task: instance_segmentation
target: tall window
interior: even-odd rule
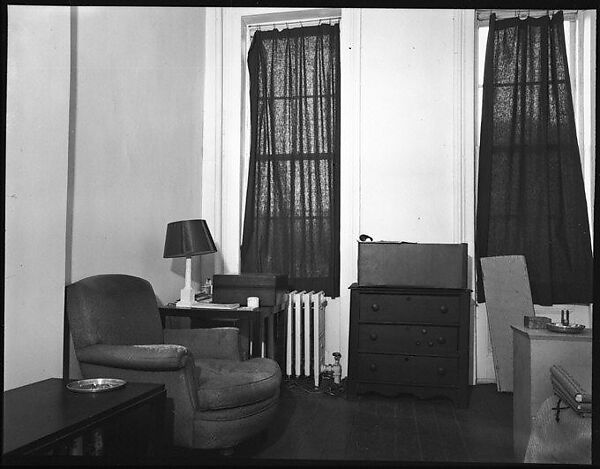
[[[569,70],[575,113],[575,121],[582,165],[588,210],[588,217],[592,224],[594,210],[595,138],[595,100],[592,89],[595,89],[594,59],[595,53],[595,10],[589,11],[566,11],[564,17],[565,46]],[[476,154],[479,155],[479,145],[480,131],[486,44],[489,30],[489,22],[485,11],[480,11],[485,18],[478,21],[476,55],[476,70],[477,84],[476,107]],[[593,224],[590,225],[590,231],[593,240]],[[514,9],[506,13],[514,16]]]
[[[592,257],[586,200],[576,133],[562,12],[551,17],[497,20],[491,17],[485,56],[479,161],[476,250],[478,257],[520,253],[526,257],[534,303],[545,305],[564,303],[590,303],[592,291]],[[478,299],[483,300],[480,274],[478,280]]]
[[[250,82],[250,155],[241,258],[241,272],[270,272],[287,274],[292,289],[322,290],[330,297],[339,296],[339,222],[340,106],[339,25],[321,25],[288,29],[255,32],[248,55]]]

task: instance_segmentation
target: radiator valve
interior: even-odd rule
[[[341,376],[342,370],[340,362],[341,354],[338,352],[334,352],[333,355],[335,362],[332,366],[333,377],[335,385],[336,384],[340,384],[341,382]]]

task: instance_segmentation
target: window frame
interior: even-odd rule
[[[243,232],[248,185],[248,175],[250,160],[251,134],[250,85],[250,77],[247,65],[247,60],[254,32],[258,30],[266,31],[276,29],[307,27],[323,24],[338,24],[340,28],[340,68],[343,54],[342,42],[343,38],[342,27],[342,8],[318,8],[241,16],[242,34],[242,70],[241,79],[242,84],[240,144],[241,148],[240,171],[240,247],[243,240]],[[343,229],[341,219],[339,225],[339,248],[340,252],[338,261],[339,293],[335,299],[343,297],[341,285],[344,275],[344,264],[341,252],[343,248],[341,234]],[[341,217],[343,206],[342,201],[344,189],[341,177],[338,178],[339,204],[338,209]],[[305,215],[296,215],[292,218],[308,220],[315,216]],[[340,123],[340,134],[344,133]],[[343,89],[343,82],[339,85]],[[241,266],[241,254],[239,260]]]
[[[566,39],[570,44],[567,58],[571,79],[574,102],[577,136],[581,150],[583,141],[584,152],[580,150],[590,225],[590,235],[593,249],[594,179],[595,151],[595,108],[596,10],[564,11],[565,23],[569,22],[569,34]],[[487,34],[481,34],[481,28],[488,28],[490,10],[485,10],[486,15],[481,15],[482,10],[475,10],[474,56],[474,82],[473,86],[474,102],[473,123],[474,129],[473,182],[473,230],[475,230],[476,217],[479,152],[480,142],[483,72]],[[476,303],[476,383],[490,383],[496,381],[493,363],[493,353],[489,333],[485,303]],[[583,323],[592,326],[593,304],[588,305],[567,305]],[[537,314],[559,319],[559,312],[562,305],[545,306],[533,305]],[[499,18],[513,17],[523,12],[532,13],[526,10],[494,10]],[[475,288],[477,275],[473,258],[473,288]],[[578,91],[588,89],[583,95]],[[544,10],[537,15],[547,14]],[[584,126],[579,125],[583,119]],[[584,74],[587,81],[584,85]],[[572,27],[575,22],[578,27]],[[586,132],[582,136],[583,128]]]

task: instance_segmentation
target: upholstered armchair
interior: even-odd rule
[[[266,358],[241,359],[238,328],[229,327],[206,329],[163,329],[154,292],[149,282],[143,279],[127,275],[108,274],[88,277],[66,287],[66,309],[76,354],[84,378],[118,378],[133,382],[165,383],[169,408],[169,414],[173,427],[173,443],[177,446],[206,449],[228,449],[266,428],[277,409],[282,372],[276,362]]]

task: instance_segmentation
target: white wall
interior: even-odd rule
[[[162,303],[177,299],[184,282],[185,259],[166,259],[162,257],[167,222],[201,217],[201,183],[204,52],[204,8],[77,7],[77,57],[73,209],[72,223],[71,281],[101,273],[120,273],[140,276],[150,281]],[[194,258],[194,267],[199,266],[199,260]]]
[[[453,83],[452,78],[453,56],[453,10],[441,10],[363,9],[362,14],[361,39],[361,98],[360,231],[369,234],[376,240],[387,240],[442,243],[453,241],[453,170],[452,152],[453,136]]]
[[[70,32],[68,7],[39,7],[10,5],[8,9],[7,87],[5,228],[4,367],[4,386],[6,390],[47,378],[62,376],[62,366],[65,262],[65,214],[67,194],[67,178],[69,79],[70,60],[69,53]]]

